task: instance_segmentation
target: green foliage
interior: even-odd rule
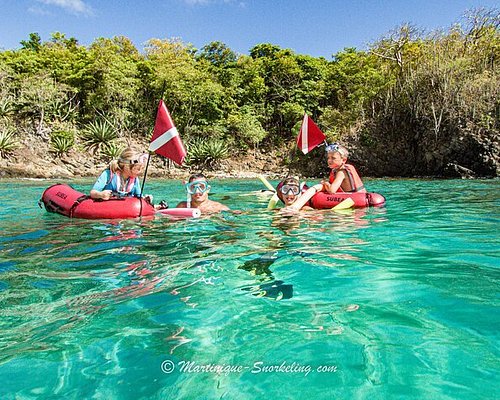
[[[89,123],[83,131],[82,140],[86,148],[94,151],[94,153],[99,151],[103,148],[108,144],[118,138],[118,135],[114,127],[106,120],[96,120],[96,121]]]
[[[279,46],[267,43],[262,43],[264,44],[259,44],[253,47],[250,51],[250,56],[255,59],[258,58],[273,58],[277,56],[275,55],[281,51],[281,49]]]
[[[192,125],[186,128],[183,133],[183,138],[188,142],[194,139],[204,139],[208,138],[213,139],[223,139],[228,132],[229,125],[221,123],[215,123],[208,127],[205,125]]]
[[[73,94],[71,88],[64,84],[58,82],[51,77],[47,71],[41,71],[26,77],[18,84],[16,102],[16,108],[18,117],[24,118],[32,121],[35,128],[35,133],[47,139],[48,126],[68,119],[73,119],[70,116],[74,113],[74,109],[71,103]]]
[[[3,158],[7,157],[10,154],[15,150],[20,147],[18,142],[15,137],[14,131],[10,128],[6,127],[0,127],[0,156]]]
[[[29,40],[27,41],[23,40],[19,42],[22,46],[22,48],[26,50],[37,51],[39,50],[42,44],[40,35],[37,33],[30,33],[29,36]]]
[[[363,52],[359,52],[354,49],[346,49],[336,54],[334,62],[329,66],[328,73],[328,87],[332,94],[330,100],[330,106],[336,109],[340,112],[347,115],[341,117],[344,123],[338,129],[344,129],[351,125],[355,124],[357,119],[365,116],[365,110],[369,109],[378,94],[385,89],[392,79],[391,71],[383,73],[380,69],[379,60],[374,56]]]
[[[224,157],[224,149],[247,150],[253,146],[288,145],[294,140],[304,112],[312,116],[331,140],[342,139],[343,135],[356,136],[364,144],[378,144],[395,135],[409,142],[436,141],[442,134],[457,135],[460,130],[476,131],[493,138],[498,134],[500,40],[498,10],[475,10],[447,31],[424,33],[407,24],[400,26],[364,51],[348,48],[333,55],[333,60],[302,55],[269,43],[258,44],[246,55],[238,55],[223,43],[214,41],[198,50],[177,39],[151,39],[141,52],[126,37],[98,38],[89,46],[80,45],[77,40],[55,31],[47,42],[36,33],[31,33],[20,49],[0,51],[0,122],[18,129],[23,128],[51,143],[55,151],[62,151],[70,145],[67,139],[55,139],[61,143],[55,144],[49,134],[50,128],[65,123],[75,126],[85,126],[81,139],[86,147],[110,157],[120,148],[115,141],[119,134],[140,140],[150,137],[158,100],[163,97],[179,131],[187,143],[192,138],[203,138],[191,149],[193,162],[213,164]]]
[[[215,169],[220,166],[221,161],[228,157],[229,151],[229,147],[224,141],[217,139],[192,139],[187,145],[187,150],[186,165],[195,166],[202,169]]]
[[[350,109],[343,111],[330,106],[323,108],[323,112],[317,122],[319,123],[327,137],[328,141],[332,141],[339,140],[342,135],[346,133],[355,122],[359,116],[358,114]]]
[[[101,152],[109,161],[118,158],[125,148],[125,146],[123,146],[115,142],[107,142],[102,148]]]
[[[225,67],[233,65],[237,59],[236,55],[228,46],[221,42],[216,41],[208,44],[203,47],[198,57],[206,60],[214,66],[218,67],[225,66]]]
[[[395,80],[383,86],[383,95],[375,97],[373,108],[373,121],[381,126],[389,121],[393,124],[398,121],[398,130],[410,132],[426,132],[426,140],[434,142],[445,132],[456,132],[456,127],[463,126],[464,119],[478,130],[484,127],[488,129],[492,128],[491,124],[482,125],[485,115],[495,115],[499,93],[500,75],[491,61],[500,46],[500,31],[491,28],[500,24],[497,13],[495,23],[491,14],[480,10],[471,16],[465,30],[456,25],[448,34],[442,33],[424,36],[405,24],[388,38],[381,41],[372,48],[372,53],[380,58],[381,63],[397,73],[393,76]]]
[[[228,106],[223,84],[217,82],[206,62],[197,64],[194,52],[191,46],[182,43],[176,40],[159,40],[155,39],[148,42],[146,49],[146,56],[154,70],[153,78],[155,87],[160,88],[158,96],[162,95],[169,99],[168,104],[170,111],[176,115],[175,120],[177,127],[181,132],[193,125],[202,128],[206,128],[218,123],[224,116],[224,111]]]
[[[267,134],[254,112],[248,107],[242,107],[239,111],[233,113],[228,116],[227,120],[231,135],[239,140],[240,147],[254,146],[260,143],[265,138]]]
[[[362,131],[359,138],[361,144],[369,148],[373,146],[376,142],[374,137],[368,132],[364,131]]]
[[[99,114],[105,114],[111,118],[120,130],[129,130],[132,125],[134,107],[137,93],[141,86],[141,82],[138,73],[138,63],[141,57],[130,39],[122,36],[111,38],[99,38],[91,45],[87,55],[89,63],[88,71],[93,77],[92,87],[88,92],[88,102],[93,106],[89,112],[94,113],[97,109]]]
[[[61,155],[68,152],[74,145],[75,141],[75,136],[73,131],[63,130],[56,130],[51,133],[50,137],[50,141],[52,149],[57,155]]]
[[[11,116],[14,112],[15,111],[13,99],[9,98],[0,98],[0,118],[5,118]]]
[[[301,120],[304,114],[304,107],[299,104],[295,102],[283,102],[278,109],[283,118],[284,122],[285,122],[286,126],[293,126],[296,122]]]

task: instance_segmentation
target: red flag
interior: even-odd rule
[[[323,142],[326,138],[322,131],[318,128],[314,121],[305,114],[301,126],[299,135],[297,139],[297,145],[302,152],[306,154]]]
[[[180,165],[182,164],[187,153],[181,140],[177,130],[172,120],[167,108],[162,100],[160,100],[155,124],[153,134],[149,148],[149,150],[168,158]]]

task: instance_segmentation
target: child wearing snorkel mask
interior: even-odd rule
[[[127,196],[132,196],[141,197],[141,189],[139,177],[143,170],[146,155],[137,152],[130,148],[126,148],[121,154],[117,160],[113,160],[105,171],[98,178],[90,192],[90,198],[97,199],[108,200],[114,196],[122,197]],[[147,195],[148,200],[152,201],[152,196]]]
[[[180,202],[177,206],[179,208],[198,208],[203,213],[216,213],[229,210],[228,207],[218,202],[210,200],[208,197],[209,192],[211,188],[206,177],[202,174],[193,174],[185,185],[187,194],[187,201]]]
[[[300,197],[302,192],[300,183],[298,179],[294,177],[288,177],[277,185],[276,193],[280,200],[284,203],[285,207],[289,207],[293,205]],[[303,210],[309,210],[313,208],[303,205],[300,209]]]

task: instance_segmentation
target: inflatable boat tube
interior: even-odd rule
[[[91,219],[123,219],[154,216],[159,215],[173,216],[177,218],[182,218],[199,217],[199,210],[187,209],[166,209],[162,210],[158,213],[153,206],[143,199],[132,197],[112,198],[108,200],[92,199],[83,193],[76,190],[66,184],[56,184],[46,189],[43,194],[41,200],[47,211],[60,214],[70,218]]]
[[[316,193],[310,201],[312,207],[316,209],[331,209],[343,201],[349,198],[353,200],[353,205],[351,206],[357,208],[370,207],[379,207],[384,205],[386,200],[383,196],[377,193],[360,192],[350,193],[337,193],[331,194],[323,192]]]
[[[157,211],[157,213],[162,215],[167,216],[174,218],[198,218],[201,216],[201,212],[199,209],[195,208],[174,208],[170,209],[162,209]]]

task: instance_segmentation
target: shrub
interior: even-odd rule
[[[125,148],[125,147],[121,146],[117,143],[113,141],[105,144],[102,148],[101,153],[110,160],[118,158]]]
[[[9,154],[19,147],[19,143],[17,141],[14,136],[14,132],[11,128],[0,128],[0,155],[3,159]]]
[[[255,146],[261,142],[267,135],[267,133],[263,128],[258,118],[251,109],[247,107],[243,107],[241,111],[229,115],[228,120],[228,125],[232,130],[236,138],[238,138],[240,148],[246,148],[251,145]]]
[[[187,146],[187,152],[186,163],[191,166],[197,166],[203,169],[215,169],[220,166],[220,162],[228,156],[229,152],[229,147],[224,141],[217,139],[192,139]]]
[[[7,117],[13,114],[15,110],[14,106],[14,102],[9,98],[3,98],[1,99],[0,100],[0,117]]]
[[[99,151],[107,144],[118,138],[118,135],[115,129],[108,121],[104,120],[98,120],[90,123],[84,130],[82,136],[82,140],[87,149],[95,151],[94,153]]]
[[[74,145],[75,141],[74,134],[72,131],[67,131],[63,130],[61,131],[53,131],[50,136],[50,142],[52,149],[57,155],[61,155],[68,152]]]

